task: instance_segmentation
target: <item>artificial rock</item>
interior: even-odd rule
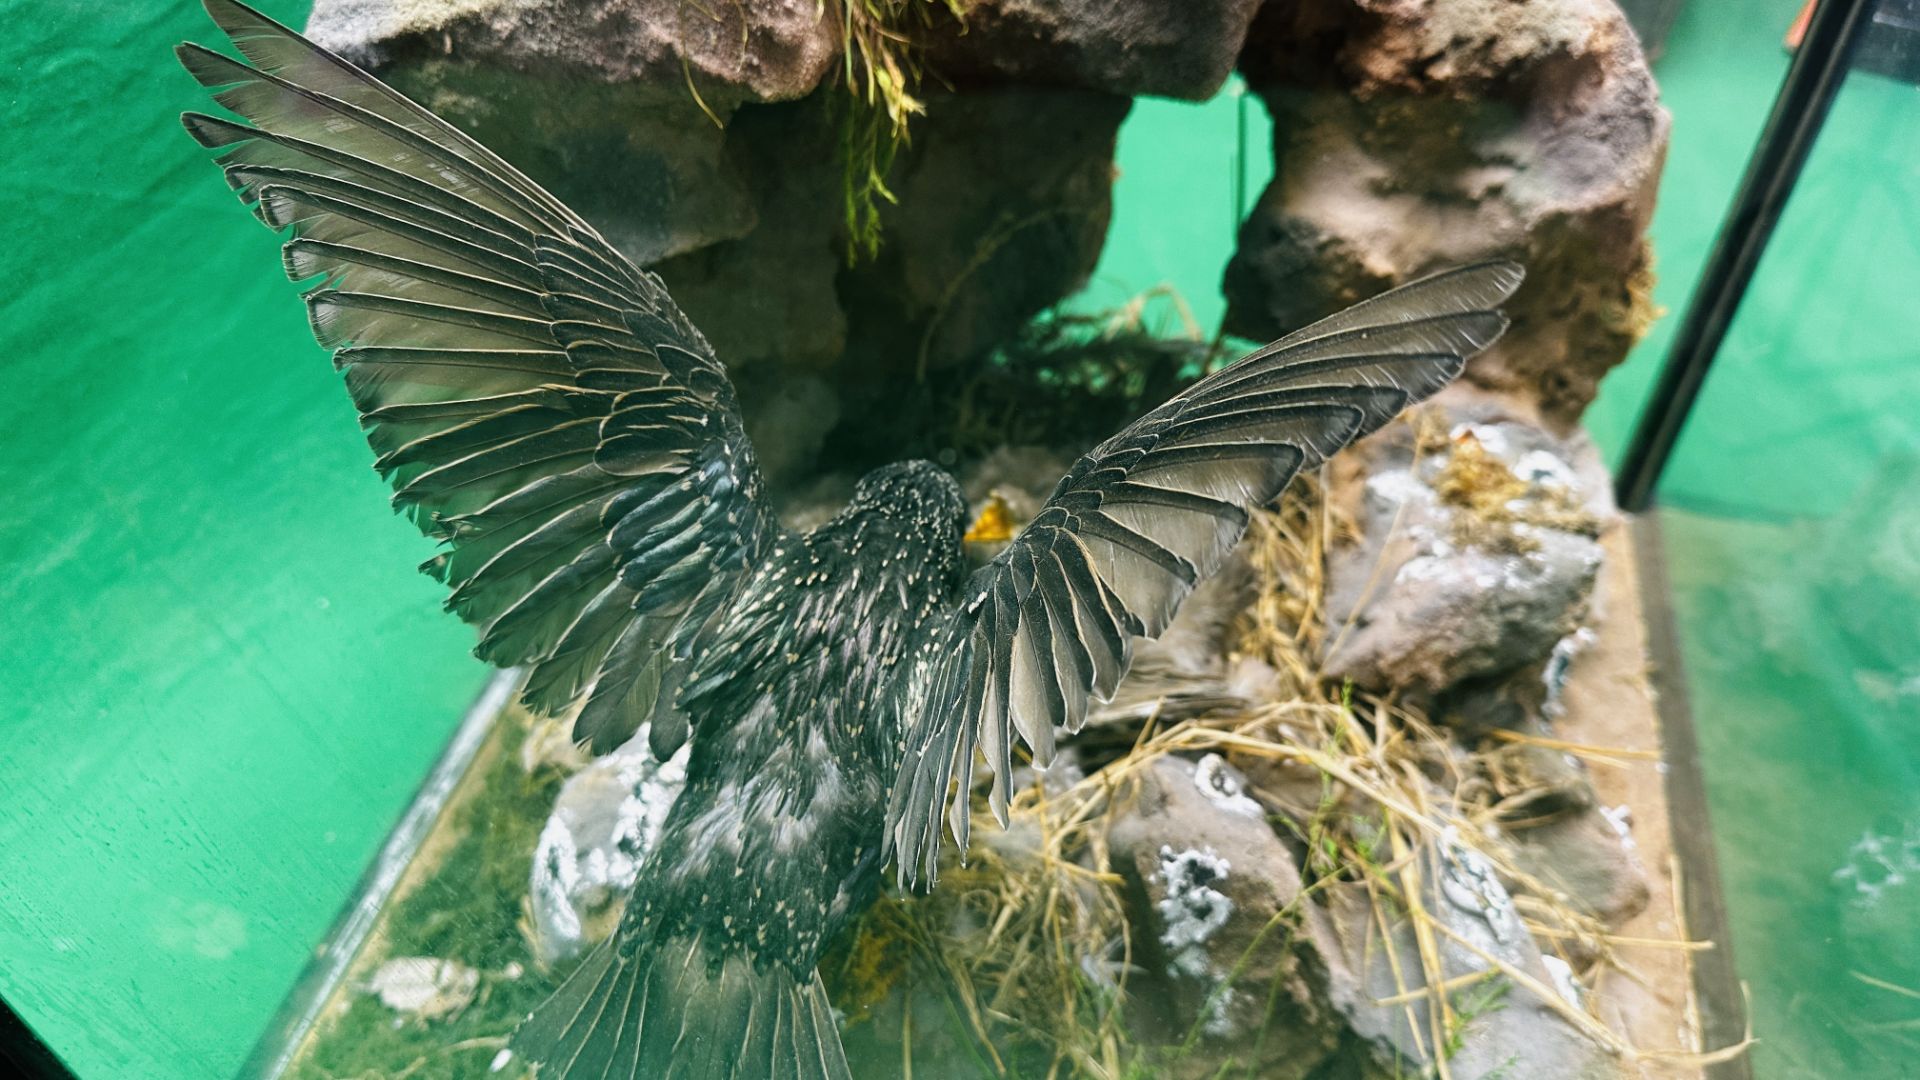
[[[1271,338],[1384,288],[1446,265],[1495,255],[1516,258],[1529,268],[1529,279],[1506,308],[1515,325],[1502,341],[1469,364],[1468,380],[1527,397],[1555,428],[1568,428],[1595,395],[1599,378],[1624,357],[1651,317],[1651,255],[1645,238],[1667,141],[1668,121],[1637,41],[1618,9],[1607,0],[1467,0],[1443,5],[1412,0],[1289,0],[1264,6],[1248,38],[1240,67],[1275,119],[1274,178],[1242,226],[1238,250],[1225,273],[1229,330],[1255,339]]]

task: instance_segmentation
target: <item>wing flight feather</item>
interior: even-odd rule
[[[366,73],[235,0],[206,0],[206,8],[243,59],[185,43],[176,51],[183,65],[236,119],[191,112],[181,118],[190,136],[213,153],[230,186],[267,226],[286,233],[283,267],[305,292],[314,337],[334,354],[396,505],[446,548],[422,567],[449,587],[448,607],[480,628],[479,655],[496,664],[530,666],[524,699],[546,712],[586,699],[574,731],[601,752],[619,744],[672,688],[671,662],[691,649],[778,531],[760,496],[761,479],[725,371],[656,278],[634,266],[566,206],[475,141]],[[656,716],[654,749],[670,753],[684,737],[684,721]]]
[[[1052,760],[1056,729],[1078,730],[1093,699],[1110,699],[1130,662],[1132,638],[1158,636],[1196,583],[1216,571],[1248,527],[1250,511],[1272,502],[1301,470],[1311,468],[1456,378],[1469,357],[1494,342],[1507,326],[1497,307],[1519,286],[1524,272],[1511,262],[1488,262],[1443,272],[1382,294],[1264,347],[1210,375],[1116,434],[1075,463],[1038,514],[994,561],[976,573],[964,597],[901,676],[898,701],[906,727],[905,753],[889,806],[888,836],[903,882],[931,881],[936,872],[941,813],[962,852],[968,843],[968,796],[977,754],[994,774],[988,804],[1004,826],[1014,740],[1024,743],[1037,766]]]

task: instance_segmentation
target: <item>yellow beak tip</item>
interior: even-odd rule
[[[963,541],[970,543],[991,543],[1004,542],[1012,538],[1014,531],[1010,508],[1004,498],[996,493],[990,495],[979,515],[963,536]]]

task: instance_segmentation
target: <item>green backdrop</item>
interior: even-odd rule
[[[389,511],[349,404],[279,270],[274,240],[243,212],[174,118],[200,95],[169,54],[175,41],[209,28],[196,3],[0,3],[0,68],[7,119],[0,127],[0,192],[8,212],[0,314],[0,782],[0,992],[84,1078],[206,1078],[230,1075],[321,937],[484,678],[464,626],[439,613],[437,586],[411,569],[432,547]],[[306,4],[282,0],[269,12],[301,20]]]
[[[1660,489],[1675,601],[1739,970],[1751,989],[1755,1074],[1765,1080],[1912,1077],[1920,1060],[1920,593],[1920,109],[1920,88],[1856,71],[1842,89],[1722,348]],[[1782,61],[1777,30],[1796,3],[1748,1],[1717,38],[1692,30],[1660,70],[1676,115],[1673,156],[1655,229],[1669,276],[1683,246],[1670,240],[1712,212],[1686,184],[1701,172],[1689,158],[1702,129],[1716,129],[1718,110],[1686,108],[1694,85],[1718,95],[1744,83],[1762,100]],[[1609,390],[1609,408],[1673,332],[1670,318]],[[1718,6],[1694,2],[1688,16]]]
[[[0,991],[84,1078],[199,1078],[230,1075],[272,1014],[484,678],[464,627],[439,612],[437,586],[411,570],[430,547],[388,511],[345,398],[278,271],[272,239],[244,216],[172,118],[199,97],[167,53],[176,39],[209,36],[197,5],[109,0],[82,5],[0,0],[1,191],[10,214],[0,326],[0,811]],[[1852,1021],[1883,1003],[1862,990],[1861,959],[1888,955],[1912,923],[1853,915],[1831,883],[1863,829],[1918,827],[1914,697],[1897,692],[1914,650],[1897,645],[1866,659],[1895,674],[1892,704],[1866,671],[1856,625],[1908,626],[1920,579],[1859,587],[1843,536],[1805,513],[1856,506],[1849,529],[1879,520],[1865,485],[1917,436],[1912,296],[1920,282],[1913,88],[1857,77],[1842,100],[1675,463],[1666,498],[1695,509],[1671,530],[1677,594],[1744,973],[1753,982],[1762,1075],[1878,1074],[1901,1035],[1863,1034]],[[1207,334],[1220,320],[1219,273],[1232,246],[1236,171],[1249,199],[1265,180],[1266,119],[1228,94],[1205,106],[1142,101],[1122,131],[1113,233],[1083,306],[1104,309],[1165,281],[1177,287]],[[1656,70],[1675,121],[1656,225],[1661,304],[1682,306],[1787,62],[1778,40],[1798,0],[1694,0]],[[1616,453],[1673,330],[1668,318],[1609,384],[1588,419],[1604,446]],[[1759,609],[1783,630],[1769,638],[1743,632]],[[266,10],[298,24],[305,0],[277,0]]]

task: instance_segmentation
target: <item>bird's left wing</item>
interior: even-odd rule
[[[423,567],[451,587],[448,607],[480,627],[479,656],[496,663],[530,665],[525,698],[549,711],[586,697],[574,730],[602,752],[624,740],[660,697],[665,658],[718,613],[777,530],[725,371],[656,278],[634,267],[570,209],[476,142],[351,64],[234,0],[206,0],[206,8],[247,62],[187,43],[177,50],[184,67],[243,121],[190,112],[181,118],[192,137],[215,153],[229,183],[264,223],[293,234],[282,250],[289,277],[314,284],[305,295],[315,336],[334,353],[396,504],[448,549]],[[685,736],[684,720],[657,714],[653,749],[669,753]]]
[[[1522,269],[1511,262],[1490,262],[1447,271],[1382,294],[1262,348],[1208,376],[1079,459],[1032,522],[970,582],[961,605],[937,626],[898,686],[907,742],[888,813],[889,838],[903,882],[934,877],[943,809],[960,849],[967,847],[969,790],[978,748],[994,776],[989,803],[1004,826],[1015,735],[1043,767],[1052,758],[1056,729],[1078,730],[1092,698],[1109,699],[1129,664],[1132,638],[1158,636],[1197,581],[1216,570],[1247,529],[1250,512],[1274,500],[1300,470],[1312,467],[1446,384],[1507,327],[1497,307],[1521,283]]]

